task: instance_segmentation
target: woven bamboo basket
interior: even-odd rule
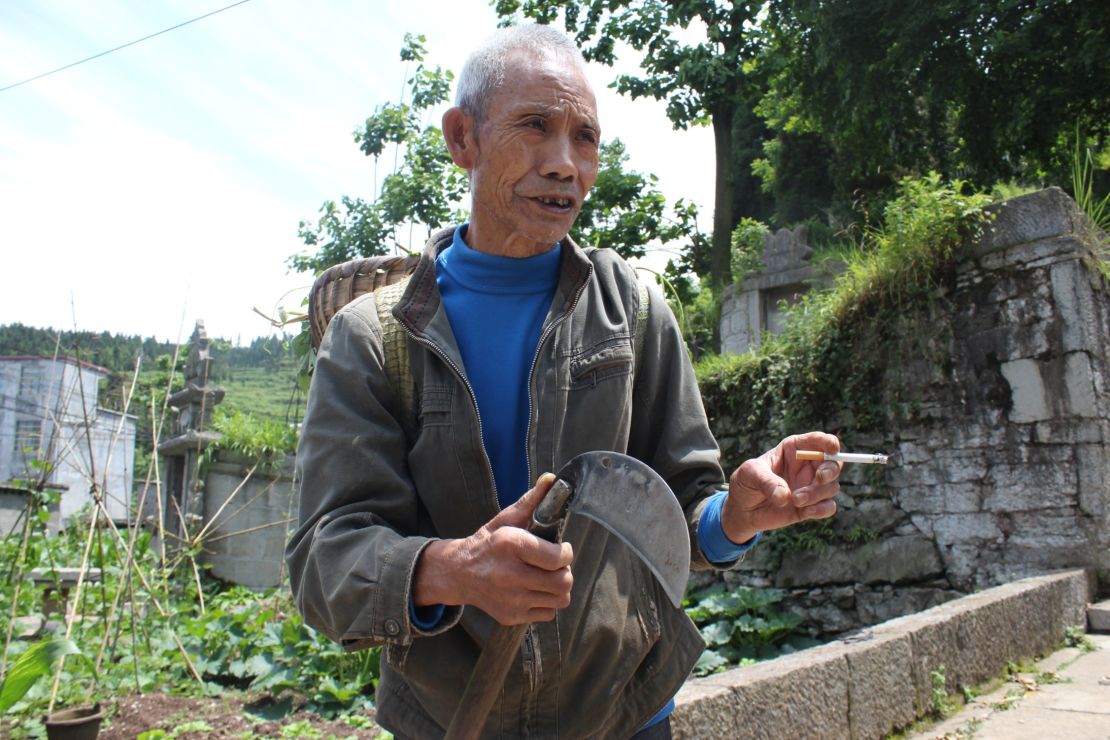
[[[329,322],[336,313],[355,298],[401,280],[413,272],[419,260],[418,256],[377,256],[353,260],[328,268],[315,279],[309,295],[309,320],[311,328],[313,350],[318,349]]]

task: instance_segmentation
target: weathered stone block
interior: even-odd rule
[[[879,634],[870,633],[861,641],[848,643],[844,648],[849,674],[849,722],[852,738],[881,738],[913,722],[916,717],[913,678],[910,668],[912,661],[912,640],[908,634]]]
[[[996,216],[984,235],[973,249],[973,254],[982,255],[1016,245],[1074,232],[1078,212],[1073,201],[1059,188],[1053,187],[1044,190],[1010,199],[995,207]]]
[[[956,513],[952,514],[941,514],[933,519],[933,532],[938,544],[945,545],[960,543],[972,544],[978,542],[995,540],[1002,536],[993,516],[988,513]]]
[[[811,649],[770,661],[687,682],[676,698],[673,728],[676,737],[693,738],[722,738],[745,737],[770,740],[791,737],[823,739],[851,738],[848,711],[848,670],[841,645],[834,644]],[[694,712],[689,707],[702,704],[709,705]]]
[[[1091,605],[1087,610],[1088,629],[1093,632],[1110,632],[1110,600],[1106,600]]]
[[[1099,420],[1063,418],[1048,420],[1035,424],[1033,442],[1039,444],[1072,445],[1101,444],[1104,439],[1102,424]]]
[[[851,548],[831,546],[820,552],[789,553],[785,555],[776,577],[776,585],[785,588],[826,584],[855,583],[897,583],[934,577],[942,572],[942,565],[933,543],[923,536],[894,536]]]
[[[1022,423],[1045,420],[1051,417],[1045,397],[1045,388],[1040,374],[1039,363],[1031,359],[1019,359],[1003,363],[1000,370],[1011,388],[1011,403],[1010,420],[1016,423]]]
[[[907,515],[887,499],[872,499],[858,502],[851,510],[840,511],[833,520],[834,526],[840,532],[850,532],[858,528],[868,532],[881,533],[893,528],[907,519]]]
[[[945,504],[943,495],[938,487],[921,485],[907,484],[901,487],[892,485],[894,489],[897,505],[903,510],[910,514],[939,514],[945,512]]]
[[[1095,394],[1090,358],[1086,352],[1073,352],[1065,357],[1065,379],[1068,407],[1071,413],[1080,417],[1094,417],[1098,415],[1097,401]]]
[[[985,482],[990,486],[983,500],[983,509],[989,511],[1005,511],[1010,512],[1062,507],[1074,504],[1077,481],[1075,466],[1073,462],[1043,463],[998,463],[992,467]]]
[[[1105,517],[1110,511],[1110,458],[1103,444],[1084,444],[1075,446],[1078,481],[1078,501],[1080,509],[1086,514],[1096,517]]]
[[[936,587],[919,587],[903,586],[896,588],[885,588],[876,591],[866,590],[856,596],[857,611],[861,624],[872,625],[895,618],[919,612],[963,595],[949,588],[945,585]]]
[[[1100,346],[1104,347],[1105,337],[1099,337],[1099,325],[1098,310],[1085,269],[1076,259],[1052,267],[1050,275],[1053,299],[1062,318],[1058,341],[1060,350],[1064,353],[1079,351],[1097,352]],[[1078,251],[1084,249],[1079,242],[1074,242],[1073,247]]]

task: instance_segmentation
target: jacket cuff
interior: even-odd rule
[[[727,491],[718,491],[698,502],[692,518],[693,525],[691,529],[692,569],[707,569],[726,570],[734,568],[741,562],[746,554],[760,539],[760,533],[745,543],[737,544],[728,539],[720,519],[720,513]]]
[[[462,607],[441,605],[439,618],[435,620],[428,627],[426,622],[414,620],[413,594],[412,590],[416,564],[422,552],[435,539],[429,538],[409,538],[406,542],[415,539],[418,545],[408,563],[403,584],[386,583],[384,578],[378,593],[385,595],[392,593],[403,593],[404,635],[398,641],[406,645],[414,637],[433,636],[444,632],[455,626],[461,618]]]
[[[378,582],[373,590],[373,604],[362,613],[369,621],[358,620],[340,641],[347,650],[356,650],[388,642],[406,645],[414,638],[439,634],[453,627],[461,618],[462,606],[446,606],[441,619],[430,629],[421,629],[413,623],[410,607],[412,600],[412,586],[416,563],[422,551],[434,539],[419,537],[401,537],[382,559]]]
[[[745,543],[734,543],[724,530],[721,513],[728,492],[720,491],[709,498],[700,515],[697,530],[699,545],[708,562],[715,567],[728,567],[729,563],[733,564],[740,558],[759,540],[761,533],[757,533]]]

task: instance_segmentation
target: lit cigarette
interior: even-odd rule
[[[820,461],[831,461],[847,463],[880,464],[884,465],[888,463],[888,455],[869,453],[828,453],[816,451],[797,450],[796,455],[797,460]]]

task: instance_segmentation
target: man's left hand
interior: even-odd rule
[[[733,472],[729,481],[729,491],[721,515],[724,530],[729,539],[738,544],[747,542],[759,532],[785,527],[805,520],[829,518],[836,512],[836,504],[832,499],[840,489],[838,479],[841,464],[834,462],[800,461],[795,457],[798,449],[835,453],[839,451],[839,440],[834,436],[820,432],[809,433],[788,437],[758,458],[748,460]]]

